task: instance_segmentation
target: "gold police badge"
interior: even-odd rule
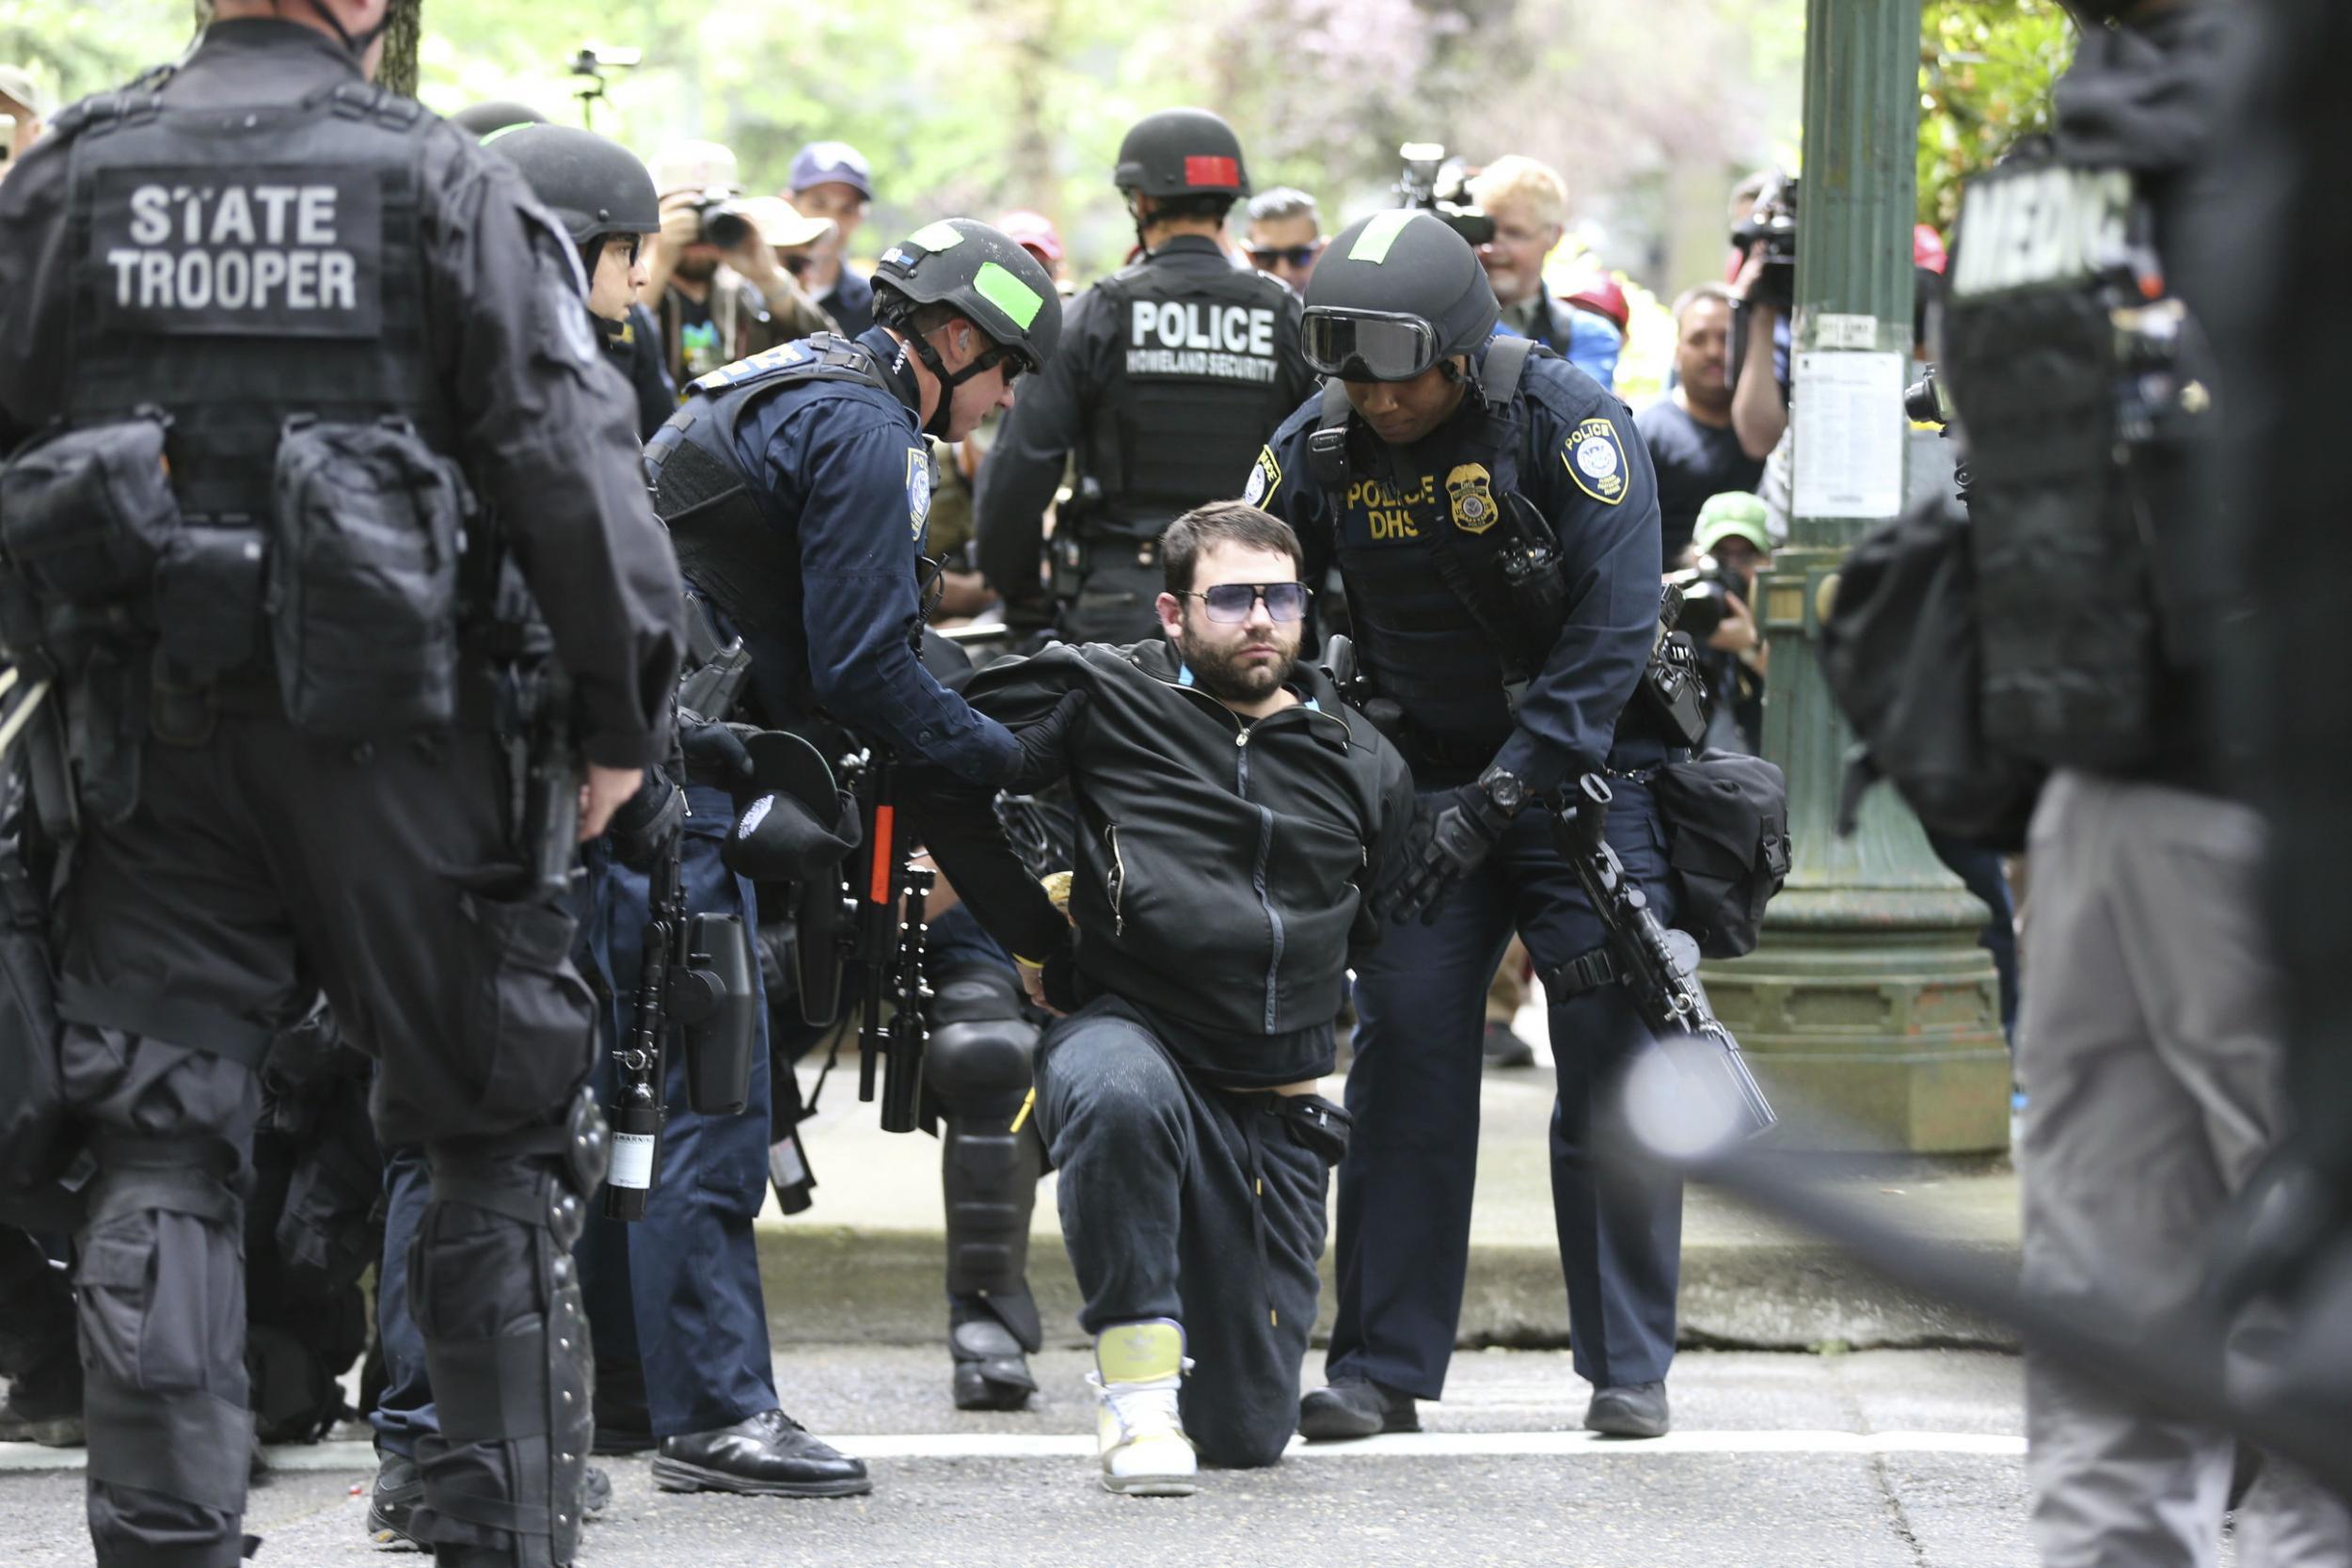
[[[1489,472],[1483,465],[1467,464],[1454,467],[1447,476],[1446,484],[1454,524],[1461,531],[1474,534],[1481,533],[1492,527],[1499,515],[1491,491]]]

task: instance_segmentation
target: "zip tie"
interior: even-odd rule
[[[1027,1121],[1036,1102],[1036,1090],[1033,1085],[1026,1093],[1016,1116],[1009,1128],[1009,1133],[1017,1134]]]

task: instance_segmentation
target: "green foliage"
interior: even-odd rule
[[[25,66],[61,104],[122,82],[144,69],[176,57],[194,32],[188,0],[8,0],[0,8],[0,61]]]
[[[1920,68],[1921,115],[1917,152],[1917,218],[1947,235],[1959,212],[1961,187],[1968,177],[1990,166],[2018,138],[2051,127],[2053,83],[2072,60],[2075,26],[2056,0],[1926,0]]]

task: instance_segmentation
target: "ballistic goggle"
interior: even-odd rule
[[[1319,372],[1347,381],[1405,381],[1422,374],[1438,362],[1440,346],[1436,330],[1425,319],[1408,314],[1317,309],[1308,310],[1302,324],[1302,352],[1309,364]]]

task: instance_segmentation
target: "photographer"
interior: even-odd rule
[[[0,65],[0,119],[8,121],[5,146],[0,146],[0,178],[21,158],[45,130],[47,103],[26,70],[15,65]]]
[[[1726,492],[1710,497],[1699,512],[1690,553],[1694,557],[1686,568],[1666,577],[1683,587],[1686,601],[1678,625],[1700,644],[1700,666],[1709,699],[1708,748],[1760,755],[1767,651],[1754,611],[1756,577],[1771,564],[1772,545],[1764,503],[1753,493]]]
[[[640,300],[658,313],[670,377],[681,388],[697,376],[781,342],[832,329],[833,324],[778,261],[771,241],[741,208],[739,166],[733,151],[714,142],[685,142],[667,149],[653,161],[652,171],[660,191],[661,221]]]
[[[1788,427],[1796,221],[1794,181],[1768,176],[1754,202],[1743,209],[1739,196],[1753,184],[1754,176],[1734,192],[1732,239],[1740,256],[1731,288],[1743,309],[1734,316],[1733,331],[1742,337],[1742,351],[1730,402],[1730,422],[1744,454],[1761,463],[1780,441]]]

